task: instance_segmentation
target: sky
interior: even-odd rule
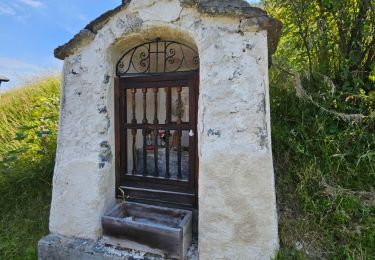
[[[115,7],[121,3],[121,0],[9,0],[0,0],[0,74],[10,79],[10,82],[1,84],[2,89],[15,87],[31,80],[37,76],[43,75],[49,73],[57,73],[61,71],[62,66],[62,62],[53,56],[53,50],[58,46],[64,44],[83,28],[91,21],[106,11]]]
[[[1,89],[4,90],[19,86],[26,82],[30,82],[38,76],[53,73],[60,73],[63,62],[53,57],[53,51],[56,47],[65,43],[69,40],[82,29],[91,21],[106,11],[119,5],[122,0],[0,0],[0,74],[10,79],[10,82],[1,84]]]

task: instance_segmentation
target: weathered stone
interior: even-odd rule
[[[113,9],[108,11],[97,18],[93,21],[88,24],[85,28],[96,34],[100,29],[104,27],[111,17],[112,17],[122,10],[127,7],[128,3],[123,2],[123,4]]]
[[[196,2],[193,8],[182,7],[179,0],[139,0],[126,3],[126,8],[120,8],[101,21],[91,24],[90,40],[68,44],[58,52],[60,58],[64,58],[63,80],[59,132],[50,220],[50,233],[96,240],[102,237],[102,228],[100,219],[115,203],[115,174],[114,99],[114,82],[116,63],[125,52],[140,44],[158,38],[181,42],[187,44],[199,52],[200,72],[198,116],[199,196],[199,243],[200,259],[270,259],[278,247],[277,219],[271,143],[268,77],[268,58],[267,39],[272,39],[267,28],[274,28],[278,23],[257,10],[251,11],[254,16],[258,12],[262,15],[256,18],[248,16],[239,17],[228,14],[218,15],[203,14]],[[239,1],[234,1],[241,6],[230,7],[240,12],[248,8]],[[213,4],[205,9],[215,11],[217,1],[209,1]]]
[[[268,16],[266,12],[259,8],[250,6],[250,4],[243,0],[179,0],[182,7],[195,7],[202,14],[212,16],[221,16],[238,17],[242,19],[251,19],[250,23],[252,28],[256,28],[258,30],[267,30],[269,35],[270,57],[276,49],[281,33],[281,23],[269,16]],[[65,58],[69,56],[77,49],[84,46],[93,39],[94,35],[114,16],[123,10],[126,9],[131,2],[131,0],[122,1],[122,4],[114,9],[105,13],[87,25],[84,30],[83,30],[67,43],[55,49],[54,53],[56,58],[64,60]],[[244,23],[245,28],[247,23]]]
[[[73,238],[56,235],[48,235],[39,241],[38,246],[38,259],[41,260],[132,260],[136,259],[141,260],[164,260],[164,257],[138,251],[126,249],[121,249],[107,245],[101,242],[88,239]]]
[[[227,16],[242,17],[240,18],[247,17],[245,18],[267,16],[266,12],[259,8],[250,6],[250,4],[245,1],[241,0],[197,0],[197,7],[201,13],[213,16]]]
[[[260,17],[254,18],[255,17],[251,18],[242,19],[241,22],[240,26],[240,30],[245,31],[256,31],[262,29],[262,30],[266,30],[268,33],[268,45],[269,59],[271,62],[271,55],[276,51],[280,38],[281,34],[282,24],[281,22],[275,19],[269,17],[263,16]]]
[[[63,59],[73,54],[74,54],[75,51],[77,47],[75,46],[84,46],[89,43],[95,38],[95,34],[91,31],[87,29],[83,29],[72,39],[67,43],[63,45],[58,47],[54,50],[54,54],[56,58]]]

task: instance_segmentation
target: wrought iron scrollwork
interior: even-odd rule
[[[124,54],[118,62],[116,68],[117,72],[117,76],[124,76],[134,74],[161,73],[189,71],[199,70],[199,56],[196,50],[185,44],[173,41],[153,41],[155,42],[150,42],[139,45],[133,48]]]

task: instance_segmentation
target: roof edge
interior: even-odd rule
[[[0,82],[9,82],[10,81],[9,78],[6,77],[0,74]]]
[[[79,46],[86,44],[93,40],[98,31],[114,16],[122,10],[127,7],[131,0],[127,1],[123,1],[122,4],[115,8],[106,12],[91,22],[82,30],[66,43],[62,45],[57,47],[54,51],[54,56],[59,59],[62,60],[71,55],[74,54],[75,49]]]
[[[266,15],[268,14],[260,8],[251,6],[249,3],[243,0],[180,0],[182,6],[189,7],[196,7],[200,13],[215,16],[223,16],[223,15],[227,16],[238,17],[238,16],[245,17],[256,17]]]
[[[250,4],[243,0],[180,0],[182,7],[196,7],[199,13],[216,17],[221,16],[237,17],[241,18],[241,28],[251,27],[260,30],[267,30],[269,38],[268,42],[270,54],[274,53],[280,38],[282,23],[269,16],[265,11],[260,8],[250,6]],[[69,41],[65,44],[58,47],[54,50],[54,56],[59,59],[63,60],[71,55],[73,55],[76,49],[87,44],[92,41],[99,30],[103,28],[110,19],[128,6],[131,0],[123,0],[121,5],[103,14],[91,22],[82,30]]]

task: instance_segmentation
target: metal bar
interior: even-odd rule
[[[125,75],[138,74],[143,74],[152,72],[151,63],[151,55],[156,53],[156,72],[167,72],[167,66],[168,58],[172,59],[178,56],[182,56],[181,60],[181,64],[177,67],[173,67],[172,71],[177,71],[181,69],[181,65],[184,64],[186,68],[184,70],[192,71],[198,69],[199,65],[199,60],[197,51],[190,46],[178,42],[172,41],[163,41],[157,40],[152,42],[144,43],[133,48],[121,56],[120,60],[117,62],[116,69],[117,76]],[[148,45],[148,50],[147,55],[141,56],[140,62],[133,54],[138,53],[137,50],[147,48]],[[186,49],[189,53],[193,52],[193,58],[189,64],[186,62],[187,58],[185,53]],[[159,68],[159,60],[163,63],[163,67]],[[152,50],[151,47],[156,45],[156,51]],[[165,55],[164,61],[161,59],[161,55]],[[171,47],[169,55],[167,51],[169,47]],[[136,73],[132,72],[131,69],[132,67]],[[129,61],[127,61],[126,57],[130,57]],[[161,50],[163,45],[164,43],[164,50]],[[140,70],[140,68],[145,68],[145,70]]]
[[[128,174],[128,132],[126,128],[122,125],[120,125],[121,131],[121,138],[122,136],[120,143],[121,143],[121,147],[125,147],[124,148],[123,152],[121,152],[121,166],[122,168],[125,172],[125,174]],[[121,100],[120,107],[121,119],[121,123],[126,122],[127,122],[128,107],[127,106],[127,93],[126,89],[122,88],[120,88],[120,94]]]
[[[156,54],[157,52],[156,57],[156,72],[158,73],[159,72],[158,68],[159,56],[159,44],[157,40],[156,45]]]
[[[164,67],[163,69],[165,74],[166,71],[166,61],[167,63],[166,58],[167,56],[166,51],[167,45],[165,41],[164,42],[164,62],[163,60],[164,65],[163,63]]]
[[[132,155],[133,163],[132,174],[135,175],[137,171],[136,164],[136,139],[137,131],[136,129],[132,129],[133,140],[132,147]]]
[[[174,122],[169,125],[163,124],[149,124],[151,123],[145,124],[131,124],[133,123],[124,124],[124,126],[128,129],[145,129],[156,130],[179,130],[177,129],[185,130],[189,130],[190,128],[190,124],[185,122],[178,124]]]
[[[177,179],[180,180],[182,179],[182,146],[181,144],[182,132],[181,130],[177,130],[177,152],[178,166]]]
[[[177,178],[179,181],[182,177],[182,167],[181,163],[182,159],[182,149],[181,144],[182,132],[183,131],[179,130],[177,132],[177,147],[178,165],[178,169]],[[182,99],[181,97],[182,87],[178,87],[177,90],[178,98],[177,109],[177,113],[178,117],[177,120],[177,124],[181,124],[182,122]]]
[[[146,176],[147,176],[148,173],[147,168],[147,129],[142,129],[143,139],[143,175]],[[148,122],[147,117],[147,88],[143,88],[145,89],[142,89],[143,97],[143,119],[142,123],[145,124],[149,123]]]
[[[182,99],[181,95],[182,91],[182,87],[177,87],[178,100],[177,101],[177,124],[181,124],[182,122]]]
[[[132,162],[133,160],[132,174],[135,175],[136,173],[136,141],[137,129],[132,129],[133,142],[132,143]],[[136,114],[136,95],[137,89],[133,88],[131,91],[132,95],[132,123],[135,124],[137,123]]]
[[[158,136],[159,132],[157,128],[155,128],[154,131],[154,165],[155,163],[154,170],[154,174],[157,178],[159,176],[158,163]],[[159,121],[158,120],[158,88],[153,88],[154,96],[154,122],[153,120],[154,125],[158,125]]]
[[[198,72],[196,69],[195,71],[183,72],[176,72],[156,73],[136,74],[132,74],[120,77],[119,79],[121,83],[121,87],[125,87],[126,85],[129,89],[129,85],[131,85],[138,82],[156,82],[163,81],[161,82],[168,81],[178,81],[182,80],[182,82],[190,82],[191,80]],[[185,84],[180,84],[181,87]],[[170,85],[166,85],[169,87],[170,87]]]
[[[171,87],[177,87],[181,85],[186,85],[190,82],[187,80],[175,81],[171,80],[167,80],[163,82],[154,82],[150,80],[151,81],[140,82],[136,82],[132,83],[128,82],[123,86],[126,88],[131,89],[135,88],[139,89],[146,88],[164,88],[166,84],[167,85]]]
[[[131,119],[132,124],[136,124],[137,123],[136,116],[136,94],[137,90],[136,88],[132,88],[131,90],[132,96],[132,121]]]
[[[172,103],[171,87],[167,87],[165,88],[166,94],[166,118],[165,122],[167,125],[171,123],[172,115],[171,111]],[[170,177],[170,141],[171,132],[170,130],[166,130],[166,171],[165,176],[168,180]]]

